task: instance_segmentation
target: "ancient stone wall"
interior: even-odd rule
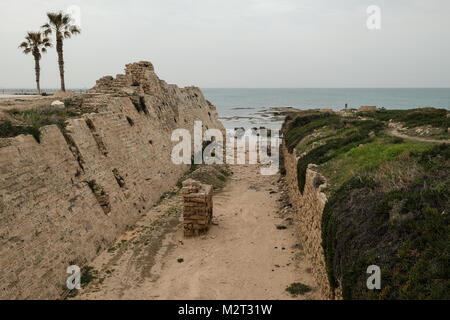
[[[82,267],[102,251],[110,246],[118,235],[131,225],[181,177],[187,169],[188,165],[175,165],[169,160],[174,143],[170,140],[172,131],[178,127],[192,130],[194,120],[201,120],[206,128],[224,129],[217,119],[216,110],[203,96],[200,90],[194,87],[182,88],[167,84],[158,78],[149,61],[127,65],[126,74],[116,78],[100,79],[95,87],[87,94],[77,97],[85,109],[97,109],[98,113],[87,113],[76,119],[67,120],[64,132],[54,125],[42,127],[40,144],[32,136],[24,135],[0,140],[0,299],[32,298],[37,299],[58,298],[65,289],[66,269],[69,265],[75,264]]]
[[[359,111],[376,111],[377,107],[375,106],[360,106]]]
[[[212,186],[210,185],[206,185],[192,179],[188,179],[183,182],[183,187],[181,191],[183,195],[183,215],[184,235],[187,236],[199,235],[204,233],[209,229],[213,215]]]
[[[305,188],[302,195],[298,187],[297,168],[297,163],[298,159],[294,153],[289,153],[283,142],[282,149],[286,171],[286,180],[288,187],[289,196],[295,213],[294,223],[297,229],[297,233],[300,238],[303,245],[306,256],[312,265],[312,272],[321,293],[323,299],[335,299],[340,295],[332,291],[328,280],[322,244],[321,227],[322,214],[327,200],[325,195],[322,191],[325,186],[325,178],[318,173],[314,171],[314,165],[309,165],[306,174]]]

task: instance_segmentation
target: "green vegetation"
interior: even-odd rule
[[[56,49],[58,57],[58,62],[60,74],[61,86],[61,91],[65,91],[64,65],[63,50],[63,44],[65,39],[70,39],[73,35],[77,35],[81,32],[80,28],[72,23],[73,21],[72,17],[68,14],[66,14],[61,11],[57,12],[48,12],[47,15],[48,20],[46,24],[42,25],[43,31],[44,36],[48,36],[51,34],[55,34],[56,45]]]
[[[40,139],[40,128],[43,126],[55,124],[64,132],[65,122],[67,119],[75,117],[79,115],[79,113],[66,110],[56,110],[53,108],[43,108],[39,109],[33,109],[21,111],[14,109],[6,111],[9,114],[21,125],[14,125],[7,121],[0,123],[0,137],[12,137],[21,134],[32,134],[39,143]]]
[[[333,114],[327,113],[321,113],[317,112],[304,115],[304,116],[295,118],[292,123],[289,123],[290,129],[286,131],[286,144],[290,152],[295,148],[299,141],[307,135],[311,133],[316,129],[321,128],[324,126],[333,126],[340,123],[339,117]]]
[[[446,130],[450,127],[450,118],[447,118],[447,110],[443,109],[429,108],[419,108],[421,109],[403,110],[381,110],[362,112],[361,115],[367,117],[373,118],[382,121],[388,121],[391,119],[396,122],[400,122],[404,124],[407,128],[429,125],[433,127],[442,128]]]
[[[296,137],[293,141],[299,142],[307,135],[324,126],[328,129],[330,125],[326,123],[327,119],[331,121],[331,125],[336,132],[331,138],[327,137],[321,140],[321,144],[304,155],[298,163],[297,169],[299,190],[303,193],[304,189],[307,168],[310,163],[322,164],[347,152],[357,147],[361,144],[373,141],[372,135],[376,134],[384,128],[378,121],[360,121],[345,119],[339,119],[337,115],[325,117],[312,118],[313,121],[304,125],[301,130],[294,129],[297,133]],[[288,139],[288,133],[285,138]]]
[[[444,127],[448,126],[447,111],[429,108],[415,110],[382,110],[374,112],[366,112],[344,117],[310,112],[292,114],[283,127],[288,149],[300,156],[297,166],[299,191],[303,192],[308,163],[318,164],[317,170],[327,178],[327,200],[322,217],[322,241],[328,277],[332,289],[341,285],[344,299],[450,299],[450,218],[448,210],[450,206],[450,145],[424,142],[389,136],[385,121],[392,119],[412,128],[416,126],[427,125]],[[366,286],[366,269],[371,263],[381,267],[382,281],[382,290],[368,290]],[[364,120],[357,118],[364,114]]]
[[[321,166],[321,170],[329,179],[329,189],[337,188],[352,177],[356,175],[360,175],[369,174],[379,170],[380,166],[387,163],[395,161],[400,161],[404,164],[411,162],[410,156],[418,152],[423,152],[429,150],[433,144],[429,143],[418,142],[413,140],[404,141],[395,137],[382,136],[371,140],[371,143],[367,143],[351,149],[347,152],[339,153],[335,158]]]
[[[37,128],[33,126],[21,126],[13,125],[10,121],[6,121],[4,122],[0,122],[0,138],[14,137],[19,135],[22,134],[31,134],[39,143],[40,133],[39,128]]]
[[[176,185],[178,188],[182,188],[182,182],[187,179],[187,176],[195,171],[198,167],[198,165],[196,164],[194,164],[193,159],[191,159],[192,161],[188,172],[181,177],[177,182]]]
[[[183,177],[178,180],[177,185],[180,189],[182,186],[182,182],[185,180],[190,178],[198,181],[202,183],[212,185],[214,190],[218,190],[224,187],[227,179],[233,173],[227,165],[196,165],[192,164],[190,169]]]
[[[57,110],[53,108],[44,108],[40,109],[32,109],[28,110],[20,111],[16,109],[6,111],[11,115],[17,120],[21,122],[37,128],[47,125],[55,124],[59,126],[60,128],[64,128],[64,122],[68,119],[79,115],[80,114],[71,111],[63,110]]]
[[[99,271],[94,269],[92,266],[85,266],[81,268],[80,275],[81,273],[80,284],[82,288],[84,288],[90,283],[98,279],[98,277]],[[72,298],[78,295],[78,289],[73,289],[68,292],[66,297],[64,298]],[[64,291],[67,289],[64,285],[63,289]],[[103,282],[104,278],[100,281]]]
[[[37,93],[41,95],[40,84],[40,61],[42,57],[42,54],[47,52],[47,48],[52,46],[51,40],[40,32],[28,32],[25,38],[26,41],[22,42],[18,47],[23,50],[23,53],[27,55],[31,53],[35,61],[35,72],[37,88]]]
[[[81,285],[82,287],[86,287],[89,283],[98,278],[98,270],[96,270],[91,266],[86,266],[81,269]]]
[[[84,112],[88,112],[92,110],[83,110],[71,107],[67,109],[62,110],[51,107],[42,107],[37,109],[21,110],[13,109],[5,111],[19,124],[12,124],[11,121],[6,121],[0,122],[0,138],[14,137],[20,134],[32,134],[36,141],[40,142],[40,128],[44,126],[55,124],[64,134],[65,130],[65,123],[68,119],[80,116]]]
[[[307,285],[297,282],[295,282],[286,288],[286,291],[290,293],[293,297],[297,297],[299,295],[303,295],[311,291],[313,289]]]

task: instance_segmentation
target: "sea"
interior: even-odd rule
[[[265,89],[261,88],[255,89],[203,88],[202,91],[207,99],[216,106],[221,121],[227,129],[231,129],[243,127],[247,130],[254,127],[258,128],[262,126],[268,129],[279,129],[283,121],[282,117],[273,114],[272,108],[281,107],[291,107],[299,109],[325,108],[332,109],[336,111],[345,108],[346,103],[348,108],[358,108],[362,106],[374,106],[387,109],[411,109],[423,107],[430,107],[450,109],[450,88],[401,88],[389,89],[375,88],[335,89],[319,88],[313,89],[289,88]]]
[[[221,121],[228,130],[239,128],[249,129],[264,127],[268,129],[279,129],[284,119],[280,116],[273,113],[273,108],[282,107],[290,107],[299,109],[324,108],[339,110],[344,109],[346,104],[348,108],[358,108],[362,106],[374,106],[387,109],[410,109],[424,107],[442,108],[450,110],[450,88],[344,88],[314,88],[310,89],[304,88],[254,88],[250,89],[240,88],[202,88],[205,97],[216,107]],[[0,94],[34,94],[34,89],[0,89]],[[43,91],[49,93],[57,92],[57,89],[44,89]],[[87,89],[70,89],[76,92],[83,92]]]

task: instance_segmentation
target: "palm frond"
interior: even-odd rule
[[[25,41],[21,43],[18,48],[24,48],[24,49],[28,47],[28,45],[29,47],[28,42],[25,42]]]
[[[48,11],[47,16],[49,20],[50,24],[56,24],[60,23],[62,14],[62,12],[49,12]]]
[[[48,19],[48,23],[42,26],[44,35],[47,36],[53,32],[51,31],[55,31],[57,39],[64,38],[69,38],[73,35],[78,34],[81,32],[78,26],[73,24],[73,20],[71,16],[60,11],[61,12],[48,12],[47,15]]]
[[[51,47],[52,45],[50,39],[42,36],[44,35],[40,32],[30,32],[32,31],[26,33],[28,34],[24,37],[26,41],[23,41],[19,46],[19,48],[23,49],[23,54],[28,54],[32,52],[35,57],[35,58],[40,59],[41,57],[40,51],[42,50],[42,52],[46,52],[46,47]]]
[[[49,23],[47,23],[43,25],[42,24],[41,29],[43,29],[43,33],[45,37],[46,37],[53,32],[52,28]]]
[[[63,25],[69,25],[72,19],[71,19],[70,15],[66,14],[61,17],[61,21]]]
[[[76,25],[72,25],[70,28],[70,32],[75,35],[75,34],[79,34],[81,33],[81,29],[77,26]]]
[[[44,45],[44,47],[49,48],[47,47],[51,47],[54,45],[50,42],[46,42],[42,45]]]

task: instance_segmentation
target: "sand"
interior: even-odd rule
[[[282,216],[280,212],[283,205],[280,199],[284,191],[278,180],[280,175],[268,176],[260,176],[257,165],[232,166],[233,173],[227,182],[224,189],[214,195],[214,224],[206,235],[194,238],[184,238],[182,230],[182,206],[180,194],[164,200],[145,215],[134,228],[120,237],[113,248],[103,253],[91,263],[94,268],[97,278],[80,291],[75,299],[313,299],[320,298],[310,271],[310,266],[302,251],[302,245],[298,241],[289,214]],[[284,289],[294,282],[301,282],[310,286],[314,289],[305,295],[294,298]],[[283,225],[288,228],[279,230],[276,225]]]

